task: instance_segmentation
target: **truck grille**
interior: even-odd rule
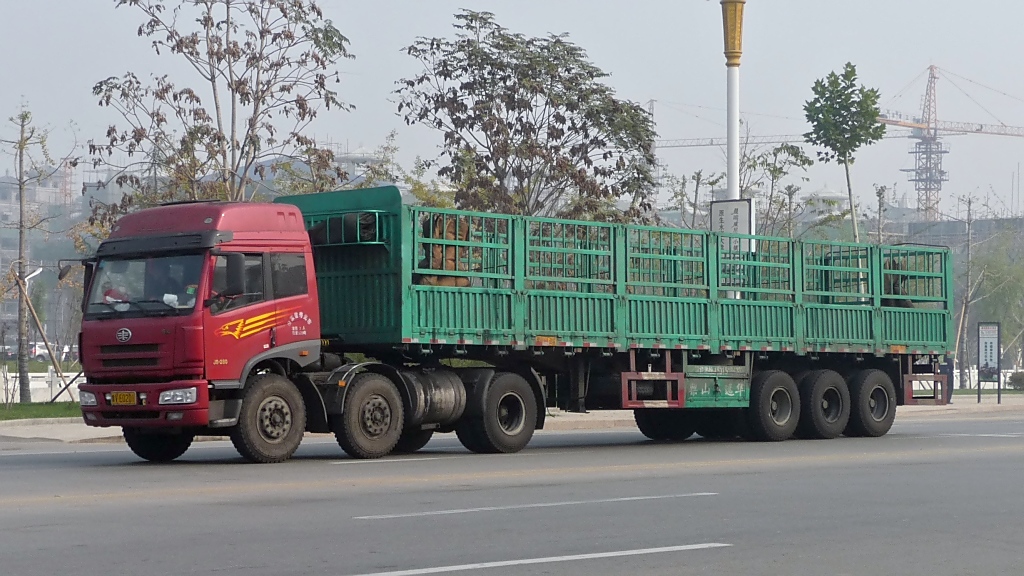
[[[102,364],[104,368],[115,368],[138,367],[150,367],[157,366],[159,362],[158,358],[121,358],[117,359],[103,359]]]
[[[106,345],[100,346],[100,354],[122,354],[145,353],[154,353],[159,351],[159,344],[120,344],[118,345]]]

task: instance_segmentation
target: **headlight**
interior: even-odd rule
[[[158,404],[163,405],[188,404],[195,403],[197,398],[197,387],[190,387],[192,388],[169,390],[161,392],[159,397]]]
[[[96,396],[91,392],[83,391],[79,390],[79,402],[80,406],[97,406],[97,400]]]

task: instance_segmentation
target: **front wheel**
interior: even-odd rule
[[[194,435],[190,433],[167,434],[153,433],[147,433],[141,429],[131,428],[123,428],[123,434],[127,444],[134,454],[145,460],[152,462],[170,462],[184,454],[193,442]]]
[[[289,459],[301,443],[306,425],[305,407],[301,394],[292,382],[278,374],[268,373],[255,376],[247,384],[243,397],[238,424],[230,430],[230,438],[238,453],[251,462],[262,463],[276,463]]]

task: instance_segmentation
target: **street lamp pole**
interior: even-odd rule
[[[727,199],[740,199],[739,180],[740,148],[739,87],[739,69],[742,50],[742,23],[745,0],[721,0],[724,32],[724,53],[726,58],[727,76]]]

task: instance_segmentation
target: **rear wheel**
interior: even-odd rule
[[[834,438],[842,434],[848,423],[850,416],[850,395],[846,382],[841,375],[832,370],[819,370],[810,373],[800,382],[801,412],[798,428],[800,436],[805,438],[828,439]]]
[[[791,376],[780,370],[769,370],[756,374],[751,383],[750,404],[747,421],[754,439],[764,441],[781,441],[790,438],[796,429],[800,416],[800,402],[797,387]]]
[[[474,411],[460,420],[456,428],[457,437],[468,450],[480,453],[512,453],[520,451],[528,444],[535,430],[537,419],[537,407],[534,393],[528,382],[521,375],[506,372],[496,374],[487,387],[480,391],[473,390],[468,401],[477,403]]]
[[[238,453],[250,461],[260,463],[278,463],[290,458],[302,441],[306,424],[305,404],[300,393],[293,383],[283,376],[271,373],[254,376],[245,388],[238,424],[230,430],[230,438]]]
[[[848,436],[859,436],[878,437],[888,433],[895,419],[896,403],[895,388],[890,378],[885,372],[875,369],[867,369],[854,374],[849,383],[851,411],[848,423],[843,433]]]
[[[392,452],[402,435],[403,421],[403,406],[401,397],[395,384],[385,376],[372,372],[362,372],[352,379],[346,394],[342,414],[334,422],[334,434],[339,444],[346,453],[354,458],[370,459],[384,456]]]
[[[662,441],[682,441],[691,437],[695,432],[697,425],[696,415],[681,410],[659,409],[634,409],[634,418],[641,433],[653,440]]]
[[[123,434],[126,442],[133,453],[145,460],[152,462],[170,462],[184,454],[193,442],[194,435],[190,433],[169,434],[149,433],[137,428],[123,428]]]
[[[424,430],[418,429],[412,430],[407,430],[403,432],[391,453],[413,453],[423,448],[430,440],[436,430],[430,429]]]
[[[700,415],[695,430],[697,434],[706,439],[711,440],[729,440],[735,438],[738,434],[737,418],[735,414],[736,410],[723,410],[725,411],[714,410]]]

